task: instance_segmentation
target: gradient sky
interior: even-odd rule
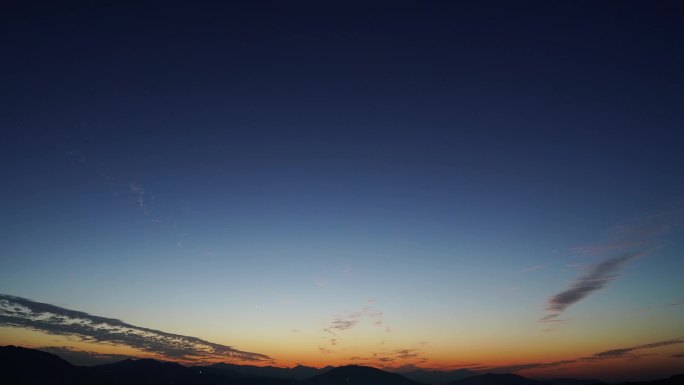
[[[288,366],[359,363],[381,367],[467,368],[516,372],[533,377],[657,378],[680,372],[684,365],[684,108],[684,33],[681,4],[657,1],[463,2],[245,2],[238,4],[162,1],[69,2],[9,2],[0,13],[0,128],[0,180],[0,344],[195,361],[227,361]],[[147,328],[154,344],[74,325],[90,316],[116,319],[87,321]],[[187,336],[182,347],[171,349],[165,333]]]

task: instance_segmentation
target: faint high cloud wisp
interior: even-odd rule
[[[131,193],[136,195],[136,201],[139,207],[143,210],[146,215],[150,213],[146,206],[145,201],[145,191],[140,185],[135,182],[131,182],[129,186],[129,189]]]
[[[194,337],[168,333],[162,331],[135,326],[116,319],[100,317],[77,311],[71,310],[18,297],[0,294],[0,325],[30,329],[54,335],[75,336],[86,342],[129,346],[147,352],[159,355],[167,359],[194,362],[209,362],[228,359],[235,361],[273,361],[270,357],[262,354],[240,351],[229,346],[213,343]]]

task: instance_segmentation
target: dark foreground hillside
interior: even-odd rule
[[[74,366],[56,355],[42,351],[13,346],[0,347],[0,383],[11,385],[207,385],[426,385],[396,373],[390,373],[376,368],[354,365],[319,369],[307,367],[286,368],[245,366],[224,364],[188,367],[172,362],[163,362],[149,359],[125,360],[110,364],[87,367]],[[437,385],[591,385],[592,381],[567,379],[559,380],[537,381],[513,374],[482,374],[478,375],[473,372],[471,376]],[[646,382],[627,382],[619,385],[684,385],[684,374],[664,379]],[[441,376],[435,373],[428,374],[430,379],[447,378],[447,373]],[[592,384],[602,384],[598,380]],[[302,378],[311,374],[308,378]]]

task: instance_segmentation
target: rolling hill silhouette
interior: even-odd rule
[[[226,371],[230,371],[241,377],[265,377],[285,379],[293,379],[300,380],[312,377],[319,374],[323,374],[333,368],[330,366],[319,369],[317,368],[300,365],[290,368],[285,368],[270,366],[266,366],[262,367],[250,365],[239,365],[224,363],[211,364],[210,367]]]
[[[426,370],[417,370],[405,372],[396,372],[399,374],[412,380],[426,384],[438,385],[478,375],[478,373],[465,369],[457,369],[459,370],[448,371]]]
[[[286,368],[246,366],[226,364],[217,364],[206,366],[186,366],[173,362],[165,362],[148,359],[125,360],[114,363],[89,367],[74,366],[56,355],[38,350],[24,348],[11,345],[0,347],[0,383],[12,385],[164,385],[170,384],[179,385],[425,385],[396,373],[391,373],[375,368],[355,365],[320,369],[305,367]],[[482,374],[449,382],[444,385],[578,385],[603,384],[599,381],[567,379],[537,381],[513,374]],[[684,373],[669,378],[652,381],[620,383],[626,385],[684,385]],[[307,379],[296,379],[312,372],[319,372]],[[451,375],[466,375],[465,371]],[[438,374],[426,372],[434,378]]]
[[[165,385],[169,384],[180,385],[292,385],[292,380],[246,374],[224,368],[218,368],[211,366],[194,366],[188,367],[172,362],[165,362],[148,359],[131,360],[129,359],[115,363],[102,365],[82,369],[92,372],[92,377],[105,378],[111,385]]]
[[[499,374],[489,373],[487,374],[479,375],[462,379],[448,383],[447,385],[542,385],[542,382],[533,380],[514,374]]]
[[[53,354],[31,349],[9,345],[0,347],[0,378],[2,383],[17,385],[29,384],[34,385],[44,384],[47,385],[66,385],[107,384],[102,380],[92,378],[78,368],[70,364],[59,357]]]
[[[193,368],[189,368],[173,362],[163,362],[150,359],[142,359],[134,360],[129,359],[111,364],[99,365],[85,369],[91,373],[93,377],[105,378],[110,384],[148,384],[153,385],[160,384],[216,384],[225,383],[226,378],[214,373],[203,373]]]
[[[594,379],[576,379],[561,378],[557,379],[552,379],[543,381],[545,385],[604,385],[607,383]]]
[[[386,372],[382,370],[371,367],[352,365],[335,368],[321,374],[300,382],[301,385],[421,385],[417,382],[398,374]]]

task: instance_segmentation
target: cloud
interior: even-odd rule
[[[383,316],[384,316],[383,312],[376,310],[369,309],[366,312],[371,320],[373,321],[374,325],[379,326],[383,326]]]
[[[314,280],[315,285],[319,287],[324,287],[329,285],[330,284],[330,280],[326,278],[321,276],[317,276]]]
[[[129,188],[130,192],[134,194],[136,197],[136,201],[139,207],[147,214],[147,209],[145,203],[145,192],[144,188],[135,182],[131,182],[129,186]]]
[[[324,330],[330,332],[328,333],[334,334],[337,332],[351,329],[359,322],[361,317],[364,314],[361,312],[355,312],[336,316],[333,320],[330,326]]]
[[[609,283],[618,277],[621,270],[631,262],[656,250],[662,243],[661,237],[665,235],[681,224],[684,217],[684,208],[680,207],[642,217],[628,223],[611,227],[608,232],[609,238],[606,242],[570,249],[572,254],[587,257],[604,256],[603,260],[591,268],[577,279],[566,289],[548,298],[546,308],[547,314],[540,318],[540,322],[553,322],[569,307],[579,302],[594,293],[607,287]]]
[[[146,189],[141,185],[134,181],[129,183],[129,191],[135,198],[137,205],[141,210],[145,216],[149,217],[153,222],[158,223],[162,223],[163,221],[155,216],[151,207],[150,206],[149,201],[155,201],[155,196],[148,193]]]
[[[229,346],[213,343],[194,337],[168,333],[162,331],[130,325],[120,320],[96,316],[47,304],[36,302],[23,298],[0,294],[0,325],[14,327],[31,329],[54,335],[74,336],[88,342],[115,345],[126,345],[147,352],[156,354],[172,360],[196,361],[205,362],[220,360],[249,361],[271,361],[270,357],[262,354],[240,351]]]
[[[495,373],[514,373],[527,370],[534,369],[541,369],[561,366],[578,362],[578,360],[560,360],[562,361],[557,361],[542,363],[523,363],[497,367],[488,369],[488,371]]]
[[[340,347],[337,345],[343,345],[342,333],[352,329],[364,320],[368,320],[376,327],[382,327],[387,333],[392,330],[384,324],[384,313],[373,306],[366,306],[357,311],[342,313],[334,316],[329,326],[323,329],[323,332],[327,334],[324,338],[329,339],[329,347]],[[375,304],[375,300],[367,300],[366,303],[371,305]]]
[[[428,359],[423,357],[422,356],[424,352],[422,348],[402,348],[391,350],[372,353],[370,356],[352,356],[347,359],[350,361],[360,361],[361,364],[366,365],[373,365],[394,370],[398,367],[414,366],[428,361]],[[424,344],[419,342],[418,345],[425,346]]]
[[[375,326],[384,327],[387,332],[390,329],[384,325],[383,317],[385,313],[371,306],[367,306],[359,311],[349,312],[337,315],[333,319],[330,325],[323,330],[323,331],[337,337],[337,333],[342,331],[349,330],[355,327],[365,316],[372,321]]]
[[[613,349],[597,353],[592,357],[601,358],[608,358],[623,357],[635,351],[639,350],[648,349],[684,343],[684,338],[677,338],[679,339],[674,339],[656,342],[647,344],[632,346],[633,347]]]
[[[405,364],[392,368],[392,371],[396,373],[409,372],[420,370],[425,370],[425,368],[418,366],[414,364]]]
[[[671,307],[684,305],[684,299],[680,299],[680,300],[670,303],[660,306],[661,307]]]
[[[499,373],[513,373],[533,369],[541,369],[564,366],[569,364],[593,362],[612,359],[637,359],[643,356],[643,354],[633,354],[641,350],[650,349],[684,343],[684,338],[675,338],[675,339],[660,341],[623,348],[612,349],[596,353],[590,356],[581,357],[574,359],[546,362],[522,363],[496,367],[486,369],[487,371]],[[672,357],[678,357],[677,354]]]
[[[553,320],[570,306],[578,302],[593,293],[606,287],[608,283],[615,279],[618,275],[619,271],[626,265],[643,254],[639,253],[627,252],[615,257],[609,258],[589,269],[589,271],[579,278],[567,289],[551,297],[548,301],[547,310],[553,313],[542,318],[542,321],[547,322]]]
[[[395,350],[396,357],[400,359],[410,359],[418,356],[419,354],[418,349],[397,349],[399,350]]]

